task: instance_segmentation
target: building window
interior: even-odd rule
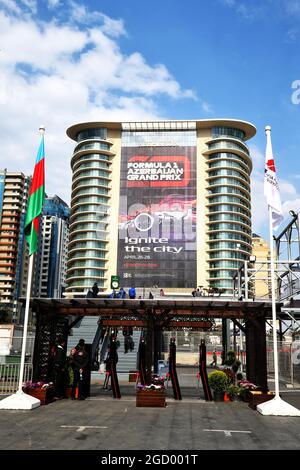
[[[223,136],[229,137],[233,137],[243,141],[245,140],[245,132],[239,129],[235,128],[228,127],[222,126],[214,126],[212,129],[212,136],[213,138],[217,138]]]
[[[105,140],[107,139],[107,128],[96,128],[94,129],[89,129],[82,131],[77,134],[77,142],[79,142],[83,140],[98,138]]]

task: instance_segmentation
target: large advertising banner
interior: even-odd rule
[[[122,287],[136,287],[183,288],[196,286],[196,146],[160,146],[156,146],[122,147],[121,162],[121,176],[119,228],[118,263],[118,273],[121,277]]]

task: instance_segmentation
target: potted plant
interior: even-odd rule
[[[227,393],[229,396],[231,401],[237,401],[239,400],[240,392],[241,390],[239,386],[232,384],[230,384],[227,389]]]
[[[54,387],[52,382],[47,383],[43,382],[35,382],[29,381],[23,384],[23,391],[28,394],[40,400],[42,405],[43,405],[47,404],[53,400],[54,396]]]
[[[228,386],[229,381],[227,376],[225,372],[217,370],[215,370],[208,375],[208,382],[211,389],[213,390],[214,394],[214,400],[217,401],[224,401],[224,393],[226,390]]]
[[[166,405],[165,398],[165,394],[164,379],[160,377],[152,376],[151,384],[147,385],[137,385],[136,396],[136,407],[165,407]]]
[[[244,401],[248,402],[250,398],[250,392],[254,391],[258,391],[259,387],[251,382],[245,379],[238,381],[238,385],[240,388],[240,396],[243,400]]]

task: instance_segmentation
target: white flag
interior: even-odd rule
[[[264,187],[264,193],[267,199],[267,203],[270,207],[272,211],[272,226],[273,230],[277,230],[283,219],[280,194],[278,182],[276,176],[276,172],[273,154],[272,150],[271,135],[271,126],[265,127],[267,139],[266,149],[265,164]]]

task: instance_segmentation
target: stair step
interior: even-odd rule
[[[134,343],[134,350],[125,354],[124,345],[124,337],[122,333],[122,328],[118,332],[118,339],[120,343],[120,347],[118,349],[118,358],[117,371],[126,373],[130,370],[136,370],[137,356],[141,332],[138,330],[134,330],[132,336]],[[85,316],[82,321],[79,327],[72,329],[72,336],[68,336],[67,353],[78,344],[79,339],[84,339],[87,344],[92,344],[97,330],[98,317]],[[92,379],[98,378],[103,380],[103,375],[96,371],[92,371]]]

